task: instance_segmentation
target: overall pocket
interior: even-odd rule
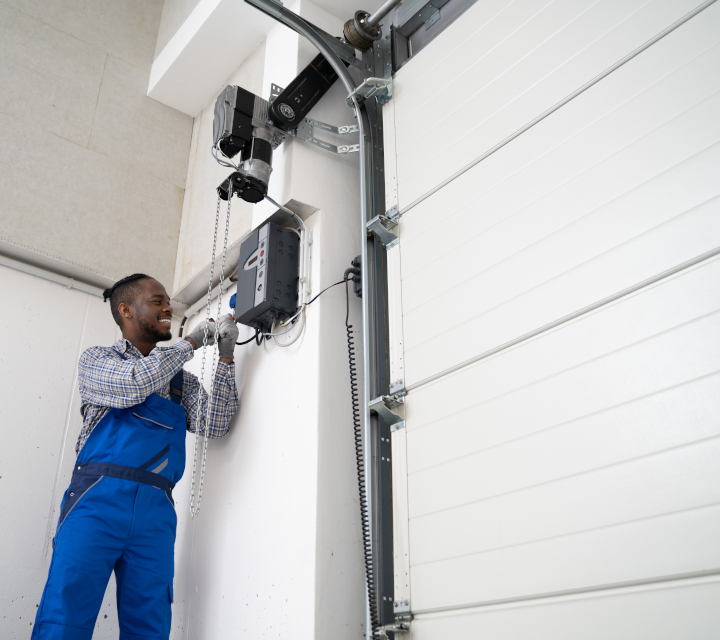
[[[157,426],[162,427],[166,429],[173,430],[173,428],[174,427],[168,426],[159,422],[146,417],[142,416],[135,412],[132,412],[132,415],[140,419]]]
[[[104,476],[82,475],[74,476],[67,491],[66,496],[60,515],[56,532],[56,536],[67,517],[77,504],[88,492],[92,488],[100,482]]]

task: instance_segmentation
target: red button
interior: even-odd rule
[[[261,251],[260,257],[261,255],[261,258],[264,254],[264,251]]]

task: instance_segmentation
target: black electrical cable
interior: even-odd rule
[[[360,509],[364,559],[366,575],[367,590],[373,636],[380,625],[378,615],[376,594],[375,589],[370,526],[367,507],[367,498],[364,471],[364,454],[359,406],[359,396],[357,386],[357,378],[352,331],[352,327],[349,323],[349,302],[348,275],[347,271],[344,280],[346,287],[346,318],[345,322],[347,334],[349,362],[352,410],[353,416],[354,438],[358,479]]]
[[[182,338],[183,334],[183,329],[186,322],[188,318],[186,317],[184,317],[179,328],[179,337]]]
[[[236,342],[236,345],[244,345],[249,343],[255,340],[257,345],[261,345],[265,338],[265,335],[256,328],[256,332],[254,336],[247,340],[242,342]],[[318,294],[311,300],[307,303],[308,305],[315,301],[322,294],[329,289],[333,287],[344,283],[346,279],[344,279],[334,284],[329,286],[322,291]],[[182,324],[181,327],[181,331],[180,335],[182,335]],[[184,325],[184,319],[183,322]]]
[[[258,346],[262,343],[264,339],[264,334],[260,333],[258,328],[255,328],[255,333],[252,337],[245,341],[241,342],[236,342],[236,345],[244,345],[249,343],[254,340]],[[258,335],[261,337],[258,339]]]
[[[319,293],[312,299],[306,304],[311,304],[320,296],[326,291],[331,288],[340,284],[344,284],[342,283],[345,282],[345,279],[342,280],[334,284],[327,287],[322,291]]]

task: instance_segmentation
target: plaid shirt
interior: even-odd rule
[[[76,453],[80,452],[91,432],[110,408],[128,408],[143,402],[152,392],[170,400],[170,381],[186,362],[193,358],[194,352],[192,345],[184,339],[169,347],[155,347],[146,358],[127,340],[121,339],[111,347],[92,347],[84,351],[79,361],[79,390],[82,401],[81,408],[83,423],[76,446]],[[210,404],[210,423],[207,430],[207,438],[217,438],[224,436],[229,428],[229,422],[239,404],[235,380],[235,364],[218,361],[212,400]],[[204,425],[207,407],[208,395],[196,376],[185,370],[182,403],[186,413],[188,431],[195,433],[198,404],[200,404],[200,433],[205,435]]]

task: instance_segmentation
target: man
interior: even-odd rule
[[[78,455],[72,478],[61,507],[48,579],[38,608],[32,640],[90,640],[110,574],[115,571],[121,640],[167,640],[170,631],[176,516],[171,491],[183,474],[185,463],[185,430],[215,438],[225,435],[238,404],[233,357],[238,330],[229,314],[218,319],[220,361],[216,373],[207,426],[205,422],[208,396],[197,378],[181,368],[204,342],[205,322],[177,344],[169,347],[155,347],[158,342],[171,339],[171,308],[168,294],[159,282],[141,273],[119,280],[103,297],[110,300],[112,314],[124,337],[111,347],[88,348],[79,360],[79,383],[83,424],[76,447]],[[208,344],[214,344],[216,324],[208,323]]]

